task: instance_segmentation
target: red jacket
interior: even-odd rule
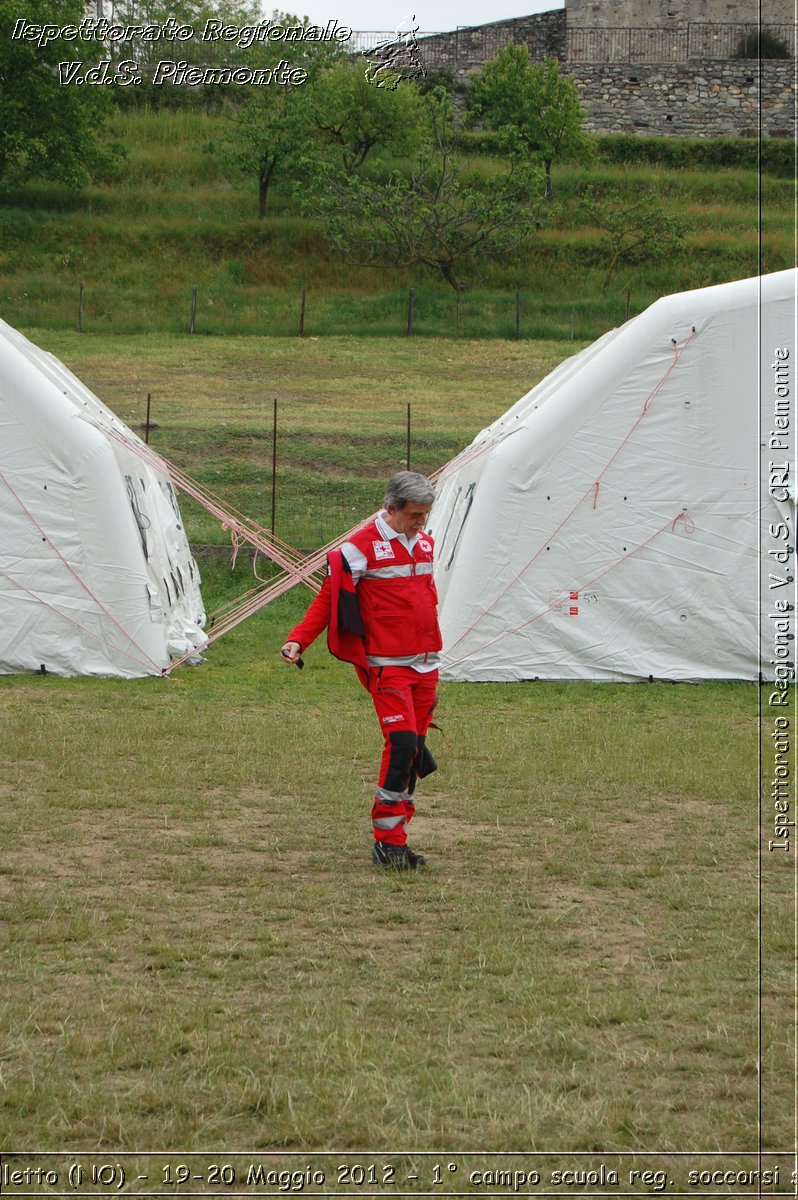
[[[394,658],[438,652],[443,644],[436,613],[437,595],[432,574],[434,544],[423,532],[416,541],[412,555],[398,538],[384,540],[373,521],[348,539],[366,558],[366,569],[355,587],[349,566],[339,549],[328,556],[329,571],[321,590],[310,606],[303,620],[291,631],[286,640],[295,641],[304,649],[327,627],[329,649],[335,656],[364,667],[368,665],[368,657]]]

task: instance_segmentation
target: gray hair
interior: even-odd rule
[[[384,500],[384,506],[391,505],[401,511],[408,502],[424,505],[432,505],[435,496],[434,489],[427,478],[418,473],[409,471],[400,471],[387,482]]]

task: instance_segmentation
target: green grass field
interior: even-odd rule
[[[380,744],[369,701],[349,669],[315,645],[301,674],[279,661],[278,646],[309,597],[293,591],[211,648],[206,663],[161,681],[0,677],[0,887],[3,991],[0,1006],[0,1144],[6,1151],[166,1151],[247,1152],[304,1168],[312,1151],[371,1152],[398,1162],[402,1179],[415,1168],[434,1190],[485,1192],[460,1170],[436,1181],[428,1152],[547,1155],[546,1167],[607,1162],[668,1169],[671,1193],[690,1191],[678,1152],[728,1151],[739,1164],[793,1145],[792,869],[787,856],[760,858],[758,824],[759,697],[755,685],[444,684],[434,745],[441,770],[422,785],[413,841],[430,856],[425,873],[385,878],[369,863],[369,806]],[[58,355],[131,426],[143,422],[147,391],[153,394],[153,445],[263,524],[270,519],[272,397],[280,401],[277,533],[296,544],[317,545],[376,508],[385,476],[404,462],[406,401],[413,402],[412,467],[436,468],[569,352],[573,343],[105,337],[36,331],[33,339]],[[207,557],[205,592],[209,607],[252,584],[243,555],[233,572],[219,554]],[[186,507],[192,541],[222,543],[222,535]]]

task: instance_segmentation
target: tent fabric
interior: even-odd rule
[[[768,633],[759,620],[769,595],[762,533],[787,510],[794,521],[793,500],[779,507],[762,483],[774,453],[767,445],[774,418],[773,360],[776,348],[787,349],[794,363],[797,271],[792,270],[665,297],[560,365],[483,432],[440,473],[428,528],[436,539],[436,579],[444,644],[444,678],[475,681],[539,679],[644,680],[758,679]]]
[[[186,538],[173,485],[159,458],[55,357],[42,351],[4,322],[0,323],[0,674],[43,670],[62,675],[100,675],[131,677],[161,673],[173,659],[206,642],[199,572]]]

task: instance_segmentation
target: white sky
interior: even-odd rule
[[[484,24],[504,19],[564,8],[564,0],[492,0],[424,0],[325,0],[283,0],[279,7],[301,17],[307,15],[312,24],[323,25],[333,19],[355,30],[393,31],[409,11],[414,13],[421,37],[424,33],[453,30],[459,27]]]

